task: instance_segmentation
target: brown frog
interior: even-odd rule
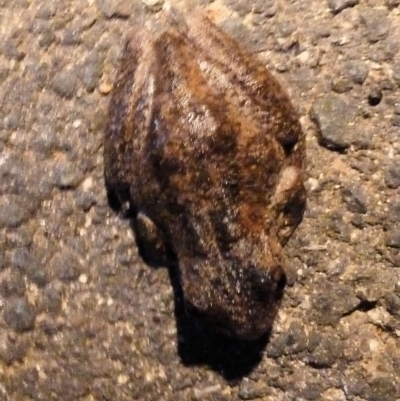
[[[242,339],[255,339],[269,331],[277,311],[286,281],[282,260],[282,248],[302,219],[306,203],[303,175],[305,159],[305,139],[295,111],[278,82],[255,57],[204,17],[193,14],[183,16],[174,9],[166,9],[160,15],[133,33],[126,46],[121,66],[110,101],[108,126],[105,138],[105,180],[108,191],[137,212],[137,234],[145,245],[163,244],[174,252],[179,263],[180,280],[187,309],[206,318],[227,334]]]

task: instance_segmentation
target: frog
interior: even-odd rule
[[[283,248],[302,220],[306,206],[304,175],[306,158],[305,137],[297,112],[285,91],[263,62],[214,23],[203,13],[197,11],[185,12],[169,7],[133,29],[128,36],[109,103],[109,111],[104,143],[104,174],[107,191],[118,207],[132,210],[135,231],[141,245],[151,253],[167,254],[170,249],[178,262],[179,280],[187,313],[209,323],[225,335],[242,340],[255,340],[270,332],[281,302],[287,280]]]

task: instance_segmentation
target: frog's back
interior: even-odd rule
[[[127,45],[121,70],[111,103],[110,123],[106,140],[106,180],[111,188],[129,188],[135,208],[145,212],[159,225],[177,224],[176,231],[182,230],[178,223],[183,216],[206,215],[218,211],[221,221],[229,214],[239,224],[247,223],[249,229],[258,232],[267,229],[274,219],[272,201],[284,169],[291,165],[301,174],[304,157],[304,137],[297,116],[286,95],[277,82],[261,63],[206,19],[193,16],[188,18],[188,24],[182,19],[167,20],[164,28],[153,30],[142,27]],[[263,211],[248,219],[248,210]],[[242,222],[238,221],[242,215],[246,215]]]

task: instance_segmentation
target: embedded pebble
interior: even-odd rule
[[[369,401],[397,401],[396,393],[398,384],[398,378],[394,374],[394,377],[376,377],[372,378],[364,388],[360,395]]]
[[[28,349],[28,345],[25,341],[18,340],[8,333],[4,332],[0,334],[0,360],[1,360],[8,365],[10,365],[17,361],[22,362],[26,354]]]
[[[51,270],[60,280],[65,281],[72,281],[77,279],[82,272],[83,267],[77,255],[67,249],[63,249],[63,250],[55,255],[51,260]]]
[[[97,85],[102,74],[102,63],[103,61],[98,52],[93,51],[87,56],[80,67],[78,71],[78,75],[85,87],[88,92],[93,92]]]
[[[3,317],[6,324],[10,326],[14,330],[18,332],[22,332],[31,330],[34,328],[35,318],[35,311],[32,305],[31,306],[25,298],[13,298],[8,300],[5,305]]]
[[[359,213],[363,214],[367,213],[368,198],[365,190],[360,186],[356,184],[349,184],[342,190],[342,194],[343,200],[346,204],[348,210],[355,213]]]
[[[259,399],[266,396],[271,395],[271,390],[269,386],[264,382],[255,382],[251,380],[246,379],[240,384],[238,396],[242,400],[252,400]]]
[[[26,57],[26,53],[23,48],[21,48],[22,41],[21,36],[21,31],[15,30],[10,36],[10,37],[4,40],[2,48],[2,53],[6,56],[8,60],[22,61]]]
[[[134,2],[129,2],[122,0],[96,0],[95,2],[100,11],[103,13],[106,18],[120,18],[124,19],[129,18],[133,11],[132,7],[134,4]]]
[[[396,127],[400,127],[400,115],[396,113],[397,114],[394,114],[391,118],[391,122],[392,126]]]
[[[391,248],[395,248],[400,249],[400,228],[398,224],[395,224],[397,225],[391,227],[385,234],[385,245]]]
[[[39,4],[38,8],[37,9],[35,17],[40,19],[44,19],[46,20],[50,19],[54,16],[56,15],[57,9],[57,3],[52,0],[42,0]]]
[[[400,196],[393,196],[389,205],[389,214],[390,220],[388,221],[397,222],[395,221],[400,221]]]
[[[303,328],[299,323],[295,322],[290,327],[287,332],[282,333],[279,337],[277,337],[269,342],[267,349],[267,355],[272,358],[278,358],[286,354],[293,355],[302,352],[306,349],[309,339]]]
[[[47,283],[48,279],[44,266],[26,249],[18,248],[13,253],[12,257],[12,261],[13,265],[21,270],[28,278],[30,280],[39,286],[43,286]]]
[[[76,82],[77,84],[77,78],[75,74],[72,70],[62,70],[64,71],[57,72],[54,77],[51,84],[52,88],[56,93],[62,97],[67,98],[72,98],[75,92]]]
[[[332,90],[337,93],[344,93],[350,91],[353,87],[353,86],[349,78],[344,76],[339,76],[341,77],[334,78],[332,81]]]
[[[400,318],[400,297],[394,293],[388,293],[385,297],[386,307],[387,311],[392,315]]]
[[[17,271],[10,270],[4,275],[0,282],[0,295],[6,298],[12,297],[14,296],[21,297],[25,294],[26,287],[23,276]]]
[[[362,85],[366,79],[368,75],[369,71],[369,69],[366,63],[362,61],[354,61],[352,62],[348,62],[346,65],[346,70],[349,77],[354,83]]]
[[[85,212],[89,211],[91,207],[97,203],[95,195],[91,192],[87,191],[80,191],[76,193],[75,199],[76,205]]]
[[[38,38],[38,42],[40,47],[46,48],[50,46],[54,41],[56,36],[55,36],[51,22],[41,19],[33,19],[30,29]]]
[[[62,292],[63,290],[61,284],[58,282],[53,282],[44,289],[43,293],[42,302],[42,306],[45,311],[49,313],[56,314],[60,312],[62,307]]]
[[[162,3],[162,0],[142,0],[142,3],[149,7],[153,7],[158,6]]]
[[[221,385],[219,384],[215,384],[217,385],[212,385],[201,389],[197,388],[194,389],[194,397],[196,400],[200,400],[205,398],[211,395],[212,394],[219,393],[221,390]]]
[[[343,346],[341,341],[337,337],[333,336],[323,336],[320,340],[319,344],[315,348],[312,352],[307,362],[312,366],[319,369],[324,368],[330,368],[341,358],[343,350]]]
[[[328,215],[327,224],[327,225],[331,231],[332,230],[337,236],[341,240],[345,242],[349,242],[350,240],[350,229],[348,224],[344,221],[344,217],[342,212],[337,210]]]
[[[17,227],[29,218],[31,213],[24,198],[17,195],[8,194],[0,196],[0,228],[9,227]]]
[[[32,148],[36,150],[37,152],[47,156],[53,152],[57,148],[58,142],[57,136],[55,134],[55,127],[51,125],[45,127],[41,130],[39,132],[35,132],[35,135],[31,143]],[[43,113],[50,112],[46,107],[40,107],[40,109]]]
[[[384,178],[384,181],[387,187],[393,189],[397,189],[400,185],[400,165],[397,163],[392,163],[386,170]]]
[[[61,189],[69,189],[76,188],[79,184],[84,178],[83,174],[76,165],[71,162],[67,161],[59,161],[53,168],[52,175],[52,179],[55,186]]]
[[[68,28],[64,30],[60,41],[62,45],[69,46],[74,46],[80,44],[82,39],[82,33],[77,29],[72,28]]]
[[[359,3],[359,0],[328,0],[328,5],[331,10],[334,14],[337,14],[349,7],[353,7]]]
[[[312,297],[313,311],[312,309],[313,319],[317,324],[335,326],[340,321],[341,317],[347,314],[353,310],[359,305],[360,301],[355,295],[352,286],[337,283],[333,284],[324,283],[324,288],[316,292]]]
[[[3,121],[3,125],[4,129],[12,131],[14,131],[20,127],[21,119],[21,115],[19,110],[12,110],[4,119]]]
[[[352,134],[350,124],[353,123],[356,117],[356,110],[347,98],[344,98],[333,94],[329,94],[324,97],[316,101],[312,107],[310,114],[311,119],[316,123],[318,130],[320,144],[334,150],[343,150],[350,146],[355,139]]]
[[[361,17],[361,22],[364,24],[368,41],[371,43],[375,43],[382,40],[386,39],[389,35],[391,27],[390,21],[384,11],[379,9],[367,8],[362,12]]]

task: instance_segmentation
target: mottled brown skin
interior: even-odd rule
[[[285,284],[285,274],[282,265],[282,248],[302,219],[306,201],[303,179],[305,156],[304,136],[297,115],[284,91],[263,64],[205,18],[189,15],[184,19],[177,11],[169,10],[161,15],[161,23],[155,22],[134,32],[127,44],[118,78],[110,102],[109,123],[105,139],[105,177],[107,188],[123,202],[128,202],[138,213],[142,238],[156,237],[174,251],[179,262],[180,279],[187,308],[205,317],[227,334],[244,339],[255,339],[269,330],[275,317]]]

